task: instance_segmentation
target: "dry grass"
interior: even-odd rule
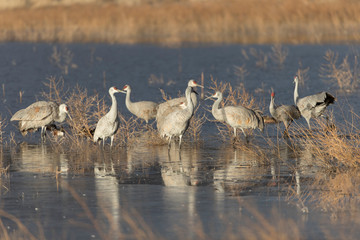
[[[189,42],[218,43],[316,43],[343,42],[359,42],[360,3],[352,0],[313,1],[303,0],[299,1],[293,0],[268,1],[264,0],[249,1],[245,0],[226,0],[188,1],[146,1],[141,4],[125,5],[112,3],[75,5],[34,8],[21,8],[1,11],[0,18],[0,41],[14,41],[77,42],[141,43],[146,42],[166,44],[176,44]]]
[[[339,59],[338,53],[328,50],[324,57],[326,63],[322,64],[320,71],[321,71],[320,76],[337,88],[346,91],[350,92],[358,87],[358,80],[360,76],[360,72],[358,70],[359,66],[358,65],[358,57],[356,54],[354,57],[354,63],[352,67],[346,55],[340,64],[338,64],[338,57]]]
[[[340,212],[350,212],[357,207],[360,202],[360,192],[359,188],[360,182],[360,152],[359,148],[360,144],[360,133],[358,128],[359,116],[353,113],[352,122],[345,121],[345,125],[335,122],[325,122],[321,119],[314,119],[313,121],[318,127],[310,132],[308,129],[296,128],[290,128],[290,135],[297,136],[297,138],[293,138],[294,143],[310,152],[312,156],[311,161],[306,164],[311,165],[318,166],[321,170],[303,192],[296,198],[309,200],[314,203],[318,208],[335,213]],[[334,119],[331,115],[329,119]]]

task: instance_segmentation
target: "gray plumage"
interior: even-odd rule
[[[56,122],[62,123],[61,122],[65,121],[67,115],[69,114],[67,105],[65,104],[58,105],[57,103],[53,102],[39,101],[32,104],[25,109],[21,109],[14,114],[10,120],[11,121],[19,121],[19,128],[22,134],[25,135],[30,131],[36,130],[41,127],[41,139],[45,141],[46,128],[47,126]]]
[[[270,103],[269,108],[270,113],[274,119],[278,122],[283,122],[285,127],[285,131],[287,132],[288,128],[293,121],[293,120],[298,119],[302,116],[298,108],[294,105],[284,105],[276,106],[274,102],[275,94],[273,91],[271,94],[271,99]]]
[[[178,98],[174,98],[167,101],[159,104],[157,108],[156,121],[157,121],[164,116],[170,113],[171,112],[173,107],[178,107],[182,102],[186,104],[184,105],[187,105],[186,97],[180,97]],[[191,89],[191,99],[194,106],[195,108],[197,105],[197,94],[194,89]],[[188,83],[188,87],[190,83],[191,79]]]
[[[161,116],[158,120],[158,129],[161,137],[167,137],[169,141],[169,146],[170,148],[172,138],[178,136],[179,138],[179,148],[181,148],[182,136],[186,131],[189,125],[190,120],[193,115],[194,111],[194,105],[191,98],[191,94],[192,88],[197,86],[202,87],[202,86],[197,84],[194,80],[190,80],[187,87],[185,92],[186,102],[186,107],[181,103],[168,114],[164,116]]]
[[[114,135],[118,129],[119,125],[118,113],[117,108],[117,102],[115,97],[114,94],[120,92],[120,90],[115,87],[112,87],[109,89],[109,93],[112,100],[112,104],[110,110],[107,114],[100,118],[98,122],[94,133],[93,140],[96,144],[100,138],[101,139],[103,140],[103,146],[105,141],[109,136],[111,140],[111,145],[112,147],[114,136]]]
[[[310,119],[312,118],[316,118],[322,115],[328,105],[332,104],[335,102],[336,98],[329,93],[324,91],[316,94],[307,96],[299,99],[298,90],[298,80],[299,82],[298,76],[295,76],[294,81],[295,85],[294,92],[294,102],[300,111],[302,116],[304,117],[308,124],[310,130],[311,126],[310,125]]]
[[[261,115],[260,111],[251,109],[241,106],[227,106],[219,109],[219,105],[223,98],[222,92],[217,91],[217,92],[209,98],[215,98],[217,99],[214,103],[212,107],[212,113],[215,119],[222,122],[225,122],[229,125],[234,128],[234,137],[236,137],[236,130],[237,128],[241,129],[245,136],[246,136],[244,129],[254,129],[258,128],[261,131],[263,131],[264,125],[264,121]]]
[[[158,103],[153,102],[151,101],[147,101],[131,102],[130,96],[131,92],[131,88],[129,85],[125,85],[123,89],[122,93],[126,93],[126,98],[125,103],[128,110],[133,114],[139,118],[144,119],[148,124],[148,121],[156,117]]]

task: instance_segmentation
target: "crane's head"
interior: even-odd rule
[[[299,79],[297,75],[295,75],[294,79],[294,83],[298,83]]]
[[[212,98],[216,98],[217,99],[222,98],[222,93],[220,91],[216,91],[214,94],[206,98],[205,100]]]
[[[181,102],[179,105],[181,109],[185,109],[187,107],[185,103],[186,102]]]
[[[69,109],[67,105],[66,104],[62,104],[60,105],[59,106],[59,115],[62,115],[64,113],[68,115],[71,120],[72,120],[72,119],[69,113]],[[65,121],[65,118],[64,119]]]
[[[126,94],[126,93],[131,91],[131,87],[129,85],[125,85],[121,91],[121,92]]]
[[[205,88],[201,85],[197,84],[198,83],[194,80],[189,80],[188,85],[190,87],[198,87]]]
[[[275,93],[273,92],[271,93],[271,97],[275,98],[273,97],[275,97]]]
[[[109,94],[112,95],[115,93],[121,92],[122,91],[118,89],[118,88],[114,86],[109,89]]]

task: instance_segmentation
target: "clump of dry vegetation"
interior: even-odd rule
[[[353,68],[348,60],[349,56],[345,56],[340,64],[338,64],[339,55],[329,49],[324,56],[326,63],[322,64],[321,68],[321,72],[320,76],[324,78],[326,82],[327,80],[333,85],[341,90],[348,91],[352,91],[358,87],[358,80],[360,76],[360,72],[358,70],[359,66],[357,58],[359,58],[355,54],[354,58]]]
[[[77,65],[72,62],[74,54],[66,47],[64,46],[59,50],[55,45],[53,48],[53,52],[50,58],[50,62],[54,65],[61,69],[63,74],[66,75],[69,73],[69,69],[72,68],[77,68]]]
[[[347,211],[357,207],[360,202],[360,192],[359,188],[360,182],[360,153],[359,149],[360,143],[360,133],[356,123],[359,119],[358,115],[353,114],[354,122],[350,123],[348,122],[343,125],[336,122],[329,123],[316,119],[318,127],[316,130],[310,131],[306,129],[292,129],[292,134],[296,134],[301,137],[297,140],[298,144],[310,152],[312,156],[312,161],[306,164],[318,166],[324,174],[317,174],[312,183],[308,186],[308,190],[304,191],[303,196],[318,207],[323,210],[334,212]]]
[[[175,44],[187,42],[220,43],[312,43],[345,42],[359,41],[359,18],[360,3],[351,0],[313,1],[302,0],[276,1],[257,0],[253,1],[238,0],[182,1],[145,1],[138,4],[115,3],[111,1],[104,1],[100,4],[76,4],[65,6],[47,6],[35,8],[20,8],[1,10],[0,19],[0,41],[9,41],[82,42],[139,43],[148,42],[166,44]]]

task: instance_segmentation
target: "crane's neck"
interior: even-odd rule
[[[107,115],[109,116],[109,119],[113,120],[114,122],[117,117],[117,101],[114,95],[114,93],[113,93],[111,94],[110,95],[112,100],[112,104],[110,110]]]
[[[192,87],[191,93],[190,96],[191,94],[191,99],[194,106],[194,109],[197,105],[197,94],[193,89]]]
[[[60,123],[65,121],[67,113],[66,115],[66,112],[63,111],[62,108],[59,107],[59,112],[57,118],[56,117],[55,121]]]
[[[212,113],[215,119],[219,121],[224,121],[224,117],[223,116],[222,111],[223,110],[219,109],[220,102],[222,101],[223,97],[221,96],[219,96],[217,100],[214,103],[212,107]]]
[[[130,97],[131,93],[131,90],[129,89],[127,89],[125,103],[127,108],[130,109],[131,107],[132,102],[131,101]]]
[[[186,108],[191,114],[191,116],[194,112],[194,105],[191,98],[192,87],[187,87],[187,90],[186,88],[185,94],[187,102],[187,108]]]
[[[269,107],[270,114],[273,116],[275,116],[275,111],[276,109],[274,101],[274,97],[271,97],[271,99]]]
[[[298,92],[298,81],[295,81],[294,96],[294,103],[296,106],[298,98],[299,97]]]

